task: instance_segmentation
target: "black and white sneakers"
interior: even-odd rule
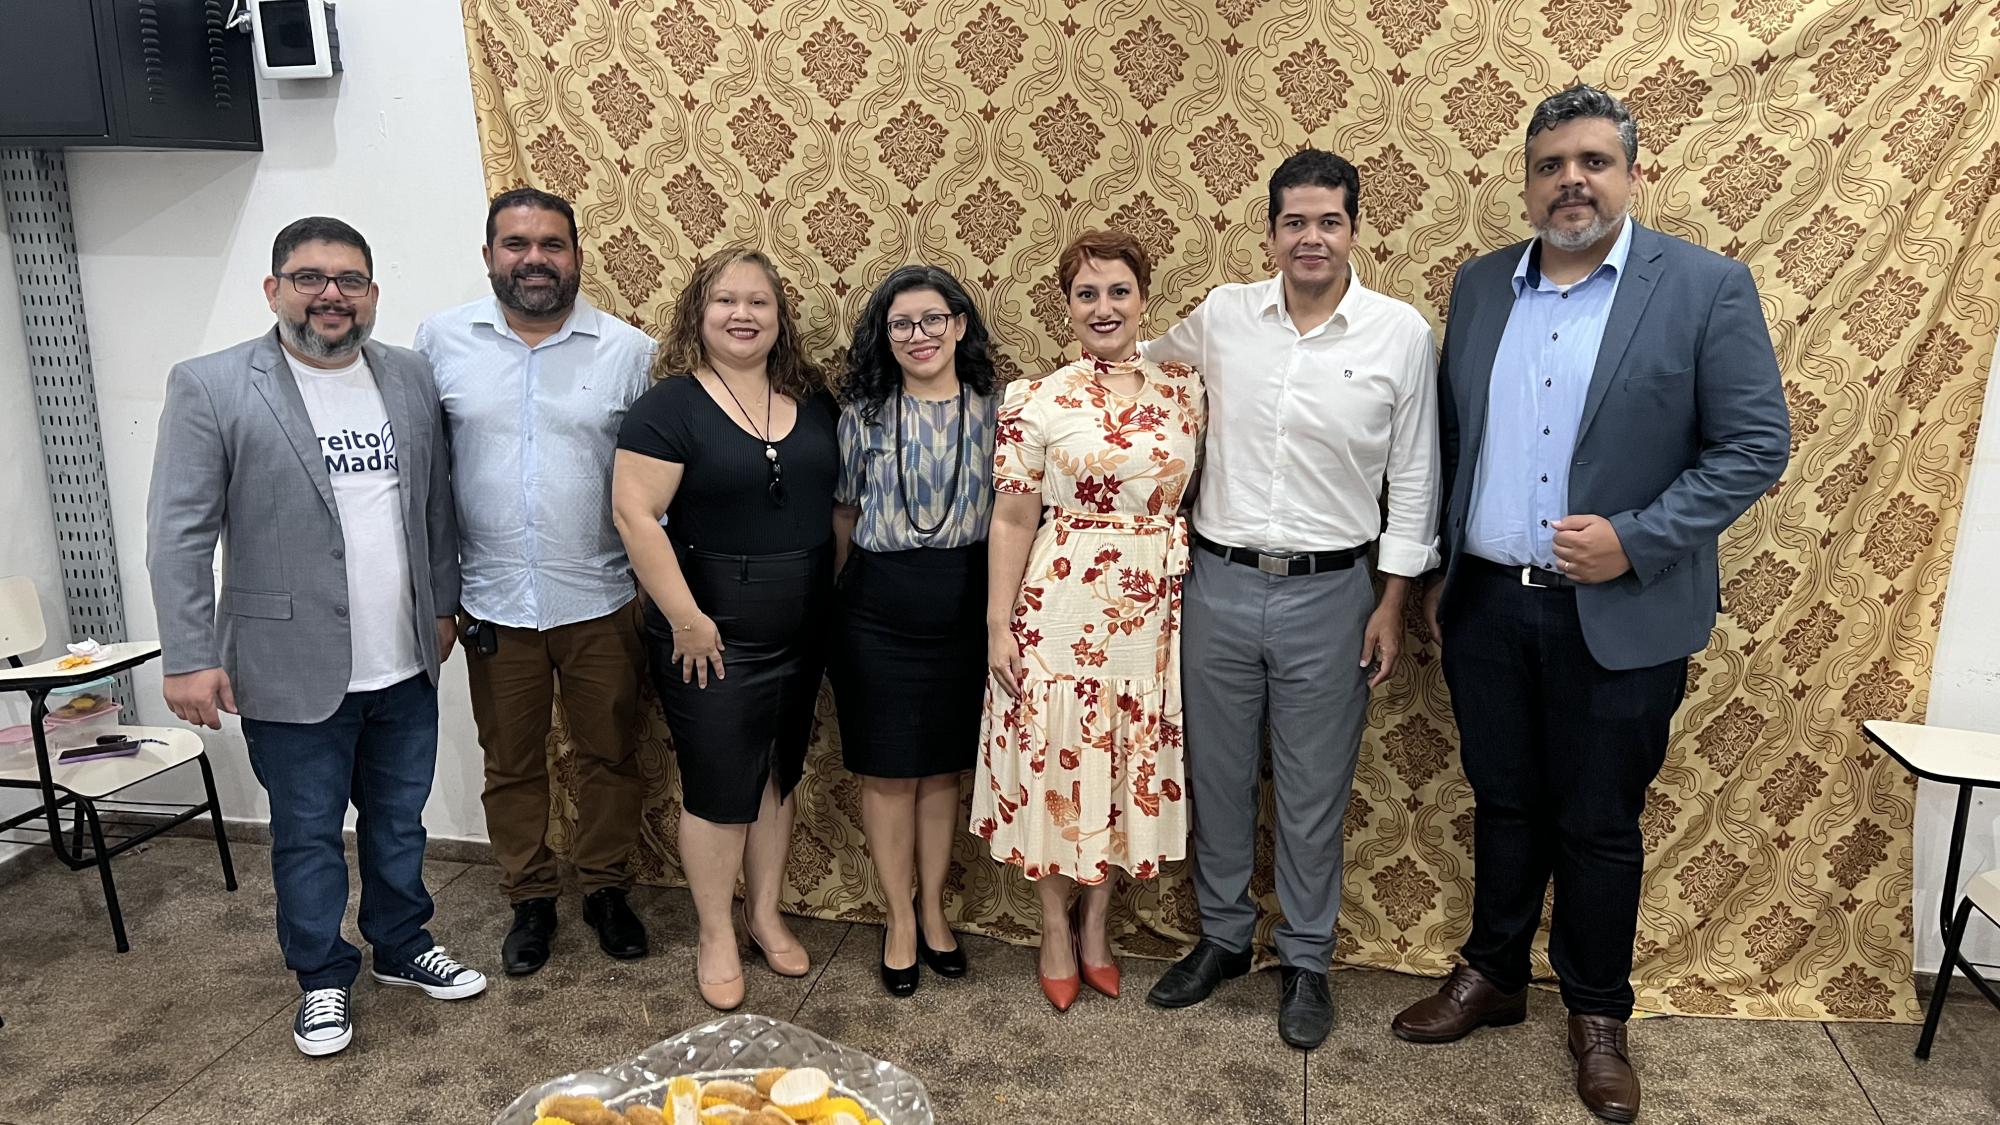
[[[487,986],[487,979],[482,973],[464,966],[449,956],[442,946],[435,946],[404,963],[387,966],[376,965],[371,972],[375,980],[386,985],[422,988],[430,997],[445,1000],[465,999],[483,992]]]
[[[312,1057],[330,1056],[347,1048],[354,1038],[350,988],[333,987],[308,990],[302,996],[293,1027],[294,1043],[303,1054]],[[420,988],[433,998],[448,1000],[466,999],[484,991],[488,982],[484,975],[457,962],[440,946],[436,946],[401,964],[374,967],[374,980],[386,985]]]
[[[346,1048],[353,1039],[349,990],[345,988],[323,988],[307,991],[303,994],[294,1023],[293,1034],[296,1047],[307,1056],[316,1057],[334,1054]]]

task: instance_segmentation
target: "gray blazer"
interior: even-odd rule
[[[167,675],[221,666],[230,677],[238,709],[244,717],[277,722],[314,723],[330,717],[346,694],[351,664],[343,533],[319,441],[274,331],[268,335],[175,366],[169,376],[148,502],[147,556]],[[396,437],[417,642],[434,685],[440,660],[433,618],[454,614],[460,597],[455,518],[439,403],[428,361],[414,351],[370,342],[363,345]],[[219,604],[212,567],[219,537],[225,545]]]
[[[1581,627],[1594,660],[1609,669],[1643,668],[1680,658],[1704,649],[1719,607],[1718,536],[1781,476],[1789,457],[1789,419],[1777,363],[1751,274],[1741,263],[1634,223],[1627,269],[1619,281],[1584,404],[1569,484],[1570,513],[1604,515],[1617,532],[1633,570],[1614,580],[1576,590]],[[1446,587],[1440,617],[1448,619],[1485,427],[1492,367],[1514,302],[1511,276],[1527,242],[1468,261],[1455,278],[1440,364],[1439,420],[1445,493],[1441,532]]]

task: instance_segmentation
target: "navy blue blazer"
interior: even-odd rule
[[[1610,670],[1649,667],[1703,650],[1719,607],[1717,544],[1720,534],[1780,478],[1789,458],[1790,426],[1776,358],[1751,274],[1743,264],[1634,222],[1630,254],[1612,305],[1586,397],[1570,475],[1569,512],[1609,518],[1633,567],[1618,579],[1576,589],[1581,626],[1593,659]],[[1445,490],[1440,537],[1446,585],[1439,617],[1448,621],[1485,427],[1494,360],[1514,301],[1512,275],[1527,241],[1465,262],[1454,281],[1438,375],[1442,479]]]

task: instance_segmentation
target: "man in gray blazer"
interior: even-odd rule
[[[182,720],[220,729],[219,711],[240,714],[252,768],[270,797],[279,943],[304,992],[293,1027],[296,1046],[310,1057],[335,1053],[352,1041],[350,994],[361,952],[340,936],[348,889],[341,825],[350,800],[358,813],[361,931],[372,947],[374,979],[454,1000],[478,994],[486,978],[452,959],[425,929],[434,907],[421,875],[426,839],[422,816],[436,767],[438,667],[451,651],[459,586],[454,509],[429,363],[414,352],[369,341],[378,297],[369,248],[358,231],[334,218],[299,219],[277,235],[265,296],[278,321],[272,333],[181,364],[169,374],[148,505],[148,562],[162,637],[166,702]],[[218,539],[226,543],[219,600],[213,567]]]
[[[1784,471],[1790,431],[1777,364],[1751,275],[1743,265],[1640,225],[1627,212],[1637,180],[1637,125],[1617,98],[1581,84],[1545,99],[1527,125],[1524,203],[1539,237],[1466,263],[1454,283],[1440,371],[1443,579],[1429,584],[1425,604],[1457,715],[1465,771],[1476,795],[1474,920],[1458,966],[1439,992],[1397,1015],[1392,1030],[1410,1042],[1444,1042],[1524,1018],[1530,951],[1551,876],[1555,884],[1551,955],[1567,1008],[1579,1098],[1602,1119],[1632,1121],[1640,1102],[1624,1031],[1634,999],[1629,980],[1644,857],[1639,818],[1684,690],[1687,657],[1705,646],[1718,609],[1717,539]]]

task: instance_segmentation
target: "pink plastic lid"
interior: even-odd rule
[[[115,718],[121,708],[117,702],[106,699],[102,705],[86,713],[63,715],[53,712],[46,717],[44,722],[45,730],[51,730],[67,725]],[[0,746],[12,746],[25,745],[32,742],[32,731],[26,723],[0,729]]]

